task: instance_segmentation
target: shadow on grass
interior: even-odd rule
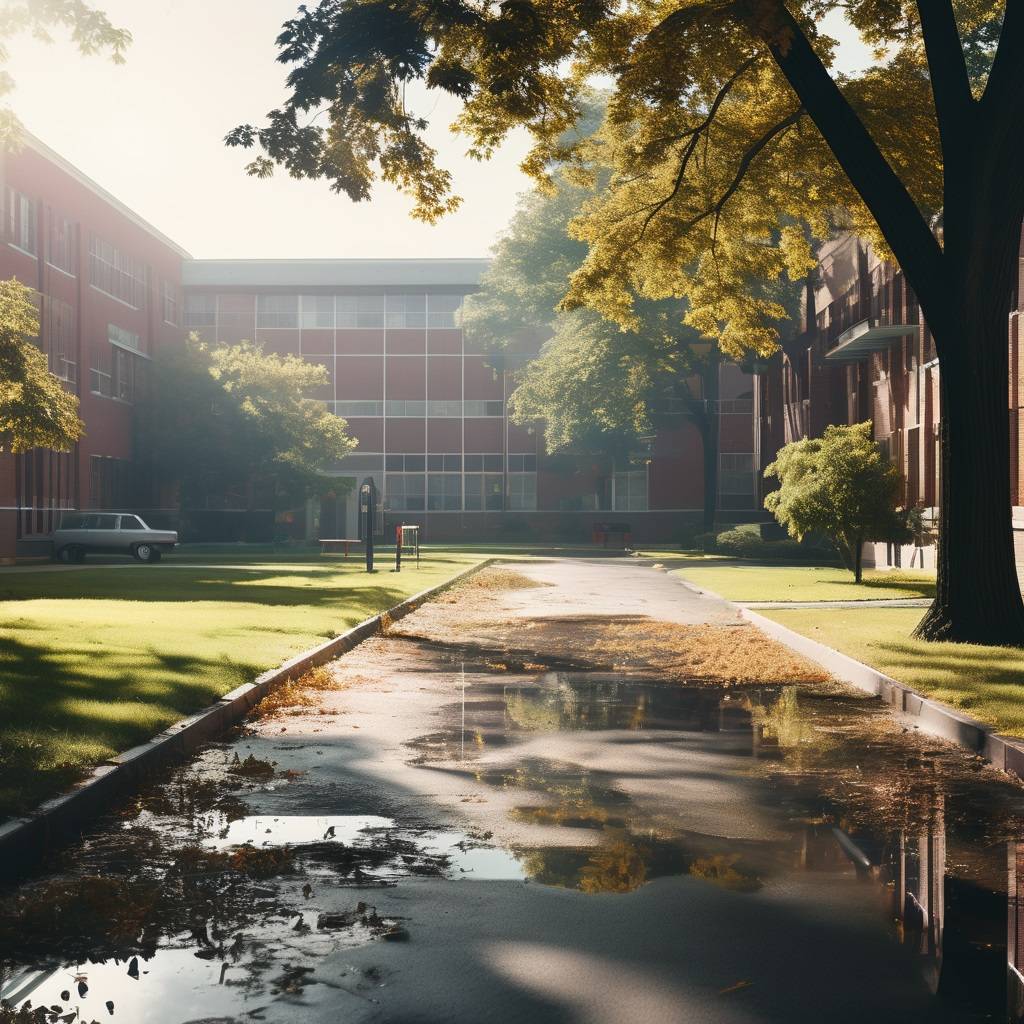
[[[368,585],[369,580],[380,577],[339,575],[336,570],[275,569],[253,570],[175,568],[171,571],[142,569],[113,572],[98,568],[61,573],[28,574],[0,579],[0,600],[7,601],[88,599],[151,602],[234,602],[264,605],[325,607],[354,602],[378,608],[389,608],[403,599],[408,592],[393,586]]]
[[[255,676],[264,667],[251,663],[140,651],[111,650],[92,646],[65,647],[59,651],[9,638],[0,638],[0,818],[26,811],[81,777],[94,764],[149,738],[188,713],[208,705],[222,693]]]

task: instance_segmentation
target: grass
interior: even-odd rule
[[[481,559],[478,553],[431,550],[417,569],[407,563],[400,575],[391,572],[393,562],[382,557],[374,574],[366,574],[361,560],[308,558],[233,565],[188,566],[179,564],[104,566],[44,571],[3,571],[0,578],[0,817],[27,810],[81,776],[87,769],[151,736],[263,671],[423,589],[440,582]]]
[[[675,570],[695,584],[731,600],[747,602],[779,601],[790,602],[825,601],[851,601],[933,597],[935,588],[935,575],[923,572],[865,570],[862,584],[856,584],[850,572],[834,567],[750,564],[702,565],[698,563]]]
[[[1024,651],[1012,648],[944,643],[927,643],[909,636],[924,612],[920,609],[886,608],[858,608],[850,609],[773,609],[762,613],[795,631],[835,648],[928,695],[995,726],[1000,731],[1024,737]]]

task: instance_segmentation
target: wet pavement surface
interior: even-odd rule
[[[837,1021],[964,1022],[1020,1020],[1017,955],[1018,862],[1024,870],[1024,789],[972,756],[901,725],[873,700],[832,686],[776,679],[758,684],[667,680],[638,655],[618,664],[622,645],[581,647],[581,624],[612,616],[626,632],[637,615],[732,630],[732,613],[646,566],[551,563],[516,568],[545,587],[520,586],[507,574],[490,589],[465,589],[356,649],[332,667],[337,688],[317,693],[317,703],[257,719],[106,817],[80,844],[54,854],[35,876],[0,894],[0,1021],[144,1021],[162,1024],[299,1021],[762,1022]]]

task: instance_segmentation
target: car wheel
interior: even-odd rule
[[[134,553],[136,558],[140,561],[148,563],[154,563],[160,561],[161,557],[161,552],[155,545],[147,543],[137,544]]]

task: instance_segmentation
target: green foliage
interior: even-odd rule
[[[847,566],[860,579],[860,550],[865,541],[891,539],[905,531],[904,519],[897,508],[901,487],[900,474],[871,437],[872,425],[868,422],[849,426],[828,426],[822,438],[801,440],[784,446],[773,463],[765,469],[765,477],[779,480],[780,487],[765,497],[765,506],[787,530],[798,541],[812,531],[822,533],[835,543]]]
[[[355,448],[356,443],[346,432],[346,421],[328,412],[323,403],[305,396],[327,382],[327,369],[294,356],[271,355],[250,341],[219,348],[209,348],[193,335],[183,347],[162,349],[155,362],[155,385],[152,398],[140,408],[140,450],[157,478],[181,481],[183,494],[194,500],[230,492],[251,494],[255,488],[276,507],[292,507],[329,482],[323,472]]]
[[[84,426],[78,416],[78,401],[49,370],[46,357],[35,342],[39,332],[39,319],[32,290],[13,278],[0,283],[0,436],[4,449],[17,453],[36,448],[49,448],[66,452],[82,435]]]
[[[414,199],[413,215],[433,222],[459,203],[426,137],[430,125],[404,99],[410,81],[430,91],[446,92],[463,103],[454,127],[468,136],[473,155],[488,157],[513,129],[525,128],[535,143],[522,168],[549,187],[558,166],[569,164],[583,188],[599,187],[574,224],[575,236],[589,247],[586,262],[573,278],[569,302],[596,308],[626,324],[635,323],[634,300],[686,296],[691,324],[730,351],[773,349],[784,305],[771,291],[775,281],[801,276],[813,263],[809,236],[828,237],[839,223],[883,243],[890,224],[875,224],[880,212],[915,216],[918,240],[926,240],[928,217],[943,207],[943,161],[931,78],[943,51],[926,52],[922,10],[911,0],[880,5],[870,0],[816,0],[651,4],[556,0],[486,5],[455,0],[322,0],[283,25],[278,60],[291,67],[288,98],[263,127],[243,124],[228,136],[227,143],[261,150],[249,171],[265,176],[276,163],[297,177],[321,178],[356,200],[367,199],[377,178],[394,183]],[[991,67],[999,67],[997,41],[1009,62],[1018,35],[1000,31],[1003,5],[995,0],[954,0],[957,24],[945,7],[930,15],[934,42],[951,23],[977,96]],[[826,13],[841,12],[879,56],[858,75],[832,71],[838,43],[820,28]],[[593,80],[609,83],[607,110],[597,133],[574,131],[591,113]],[[896,173],[881,189],[866,179],[880,156]],[[952,50],[943,70],[954,79],[958,71]]]

